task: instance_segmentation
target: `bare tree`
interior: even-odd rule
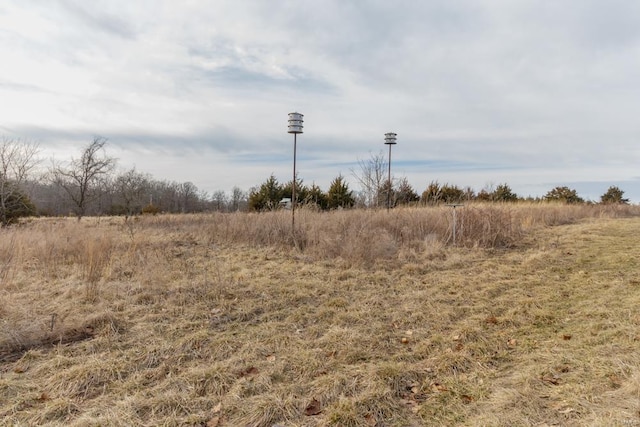
[[[23,187],[27,180],[30,173],[40,161],[36,157],[39,151],[39,144],[13,139],[2,138],[0,142],[0,224],[5,225],[9,224],[14,218],[21,213],[27,213],[34,208],[25,194]]]
[[[116,177],[113,184],[114,190],[117,196],[120,200],[124,209],[126,218],[140,212],[145,202],[144,197],[148,192],[150,187],[150,176],[136,171],[134,167]]]
[[[237,186],[233,187],[231,195],[231,202],[230,211],[234,212],[242,209],[244,207],[241,205],[246,205],[246,201],[247,197],[246,193]]]
[[[227,196],[225,192],[221,190],[219,190],[214,192],[211,198],[212,207],[216,211],[222,212],[226,210],[227,206]]]
[[[76,215],[79,221],[85,215],[87,208],[87,204],[98,195],[95,189],[98,185],[101,179],[108,175],[114,168],[116,163],[115,159],[107,156],[104,149],[107,139],[102,137],[94,137],[93,141],[84,150],[80,159],[73,159],[66,167],[58,165],[53,167],[52,174],[55,182],[63,188],[73,203]]]
[[[387,161],[384,152],[382,150],[377,154],[372,154],[368,160],[358,160],[359,170],[351,170],[353,176],[355,177],[361,188],[361,196],[365,205],[369,207],[377,206],[380,202],[379,197],[382,188],[387,180]]]
[[[178,200],[180,208],[180,213],[195,212],[197,209],[197,205],[200,199],[197,187],[191,182],[186,182],[178,184]]]

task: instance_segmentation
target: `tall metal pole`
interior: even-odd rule
[[[385,144],[389,146],[388,169],[388,177],[387,200],[387,210],[390,210],[391,204],[391,200],[390,198],[392,189],[391,180],[391,147],[397,143],[396,140],[397,133],[385,133]]]
[[[387,201],[387,210],[391,209],[390,208],[391,198],[390,200],[391,192],[391,150],[392,144],[389,144],[388,167],[388,174]]]
[[[295,112],[293,113],[289,113],[288,118],[288,133],[294,134],[293,168],[292,195],[291,201],[292,219],[292,233],[295,232],[295,218],[296,196],[296,161],[297,139],[297,134],[303,133],[303,115],[299,113]]]
[[[295,218],[296,196],[296,157],[297,137],[297,133],[294,133],[294,140],[293,163],[293,170],[292,193],[292,207],[291,205],[292,211],[292,230],[295,230]]]

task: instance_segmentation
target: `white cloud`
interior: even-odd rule
[[[208,191],[260,184],[271,172],[288,181],[291,143],[286,131],[286,113],[296,110],[305,114],[305,134],[301,135],[299,155],[308,163],[298,165],[303,179],[326,184],[339,173],[350,174],[343,167],[383,148],[383,133],[397,131],[399,144],[393,150],[399,166],[411,160],[411,167],[396,173],[405,174],[420,192],[432,178],[480,188],[488,182],[507,182],[540,192],[550,183],[609,181],[634,183],[640,152],[636,147],[640,129],[635,114],[639,92],[635,74],[640,65],[640,30],[635,21],[640,5],[623,1],[601,2],[580,0],[556,2],[490,0],[480,1],[233,1],[46,1],[24,2],[13,0],[0,5],[0,132],[38,138],[53,152],[62,143],[86,144],[95,133],[109,137],[122,163],[164,178],[191,182]],[[454,171],[438,170],[436,177],[427,170],[431,162],[468,165]],[[621,187],[636,201],[640,201],[640,189]],[[168,163],[172,165],[171,176],[164,176]],[[246,159],[264,158],[264,164]]]

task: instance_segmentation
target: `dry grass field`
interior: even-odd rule
[[[457,209],[457,241],[451,240],[452,210],[446,207],[381,211],[296,212],[296,234],[292,236],[290,212],[141,217],[125,222],[123,218],[38,219],[0,231],[0,425],[145,426],[454,426],[640,426],[640,207],[634,206],[472,205]]]

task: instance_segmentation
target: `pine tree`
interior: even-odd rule
[[[277,180],[273,174],[260,186],[260,189],[251,191],[248,202],[250,210],[256,211],[273,210],[277,208],[284,195],[284,191],[282,185]]]
[[[573,204],[584,203],[584,199],[578,196],[577,191],[568,187],[564,186],[558,186],[551,190],[544,196],[545,200],[552,201],[562,201],[569,204]]]
[[[624,191],[616,186],[611,186],[601,197],[601,203],[606,204],[629,204],[629,198],[623,198]]]
[[[327,194],[327,205],[329,209],[342,208],[347,208],[351,207],[356,203],[352,193],[343,177],[340,175],[334,179],[331,184]]]

